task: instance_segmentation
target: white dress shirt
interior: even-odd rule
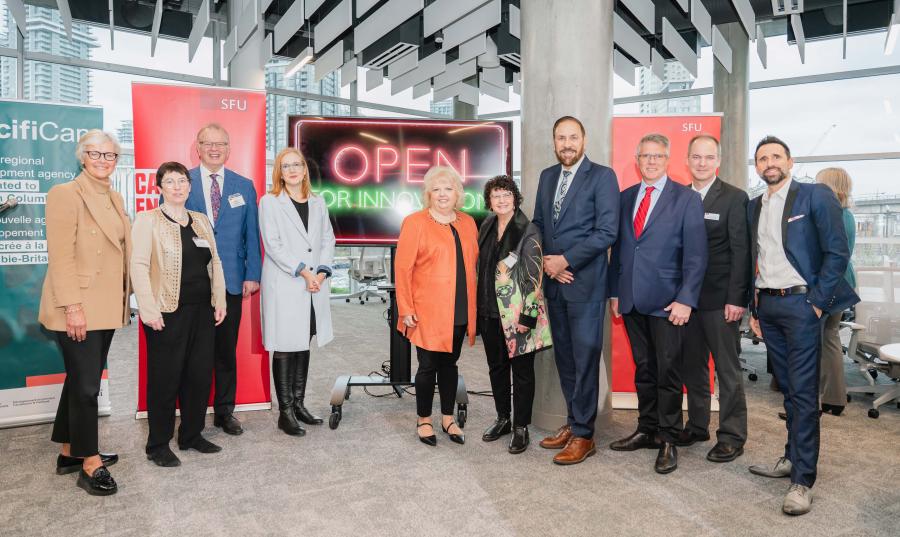
[[[651,199],[649,208],[645,220],[645,226],[649,219],[650,215],[660,197],[662,192],[666,185],[668,180],[667,175],[664,176],[651,185],[647,183],[642,179],[632,214],[632,222],[637,214],[638,209],[648,187],[652,186],[654,189],[651,193]]]
[[[580,166],[584,159],[584,154],[582,154],[581,158],[571,167],[567,169],[565,166],[561,166],[561,170],[557,184],[556,191],[553,199],[555,203],[558,198],[563,181],[563,171],[571,171],[571,175],[568,180],[567,192],[571,190],[575,177]]]
[[[210,174],[213,173],[206,168],[202,163],[199,167],[200,168],[201,180],[207,216],[211,225],[215,226],[211,204],[211,197],[210,193],[211,187],[211,181]],[[223,167],[217,172],[217,180],[220,190],[220,194],[224,194],[224,182],[225,168]],[[223,196],[222,203],[226,201]]]
[[[700,194],[701,200],[705,200],[705,197],[709,191],[711,187],[718,179],[717,177],[711,181],[703,188],[698,190],[697,188],[692,185],[692,189]]]
[[[756,288],[762,288],[783,289],[800,285],[808,284],[790,263],[785,254],[782,235],[782,223],[787,195],[793,179],[789,179],[779,190],[770,196],[768,191],[762,195],[760,217],[758,225],[758,275],[756,281]]]

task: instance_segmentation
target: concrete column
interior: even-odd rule
[[[261,62],[264,33],[262,17],[258,16],[258,27],[238,51],[229,65],[229,85],[236,88],[260,90],[265,90],[265,78],[264,67]],[[232,32],[244,9],[244,4],[253,0],[238,1],[229,3],[229,27],[225,37]]]
[[[721,179],[744,190],[748,189],[748,167],[749,129],[748,111],[749,97],[749,38],[739,21],[718,26],[732,50],[732,72],[728,73],[718,61],[714,60],[714,76],[713,80],[714,100],[714,111],[723,113],[722,132],[721,138],[722,160],[720,171]]]
[[[525,198],[524,209],[527,214],[532,215],[541,170],[556,163],[552,139],[552,127],[555,120],[564,115],[571,115],[580,119],[585,126],[587,137],[586,154],[592,161],[607,165],[611,163],[611,122],[613,107],[612,75],[613,23],[612,17],[614,0],[555,0],[551,2],[523,2],[521,25],[522,87],[522,191]],[[550,430],[555,429],[565,423],[567,413],[559,382],[552,351],[538,353],[535,363],[537,381],[533,417],[534,426]],[[611,410],[610,387],[610,349],[609,324],[607,319],[601,371],[598,424],[607,423]]]

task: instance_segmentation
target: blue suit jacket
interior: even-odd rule
[[[261,281],[261,259],[258,218],[257,194],[253,184],[250,180],[224,167],[224,181],[218,218],[214,223],[214,234],[225,277],[227,293],[241,295],[244,281]],[[190,170],[190,177],[193,187],[185,204],[187,209],[207,213],[199,167]],[[240,193],[244,201],[243,205],[233,208],[229,202],[229,197]]]
[[[561,298],[571,302],[603,302],[606,298],[608,265],[607,250],[615,241],[617,233],[619,202],[618,182],[614,171],[608,167],[593,163],[586,156],[578,169],[562,205],[558,222],[553,222],[553,204],[561,170],[561,164],[543,170],[540,176],[533,221],[543,236],[543,254],[564,255],[574,276],[574,283],[561,284],[549,278],[544,278],[546,296],[551,299]]]
[[[619,298],[619,312],[625,314],[635,310],[642,314],[668,318],[669,313],[663,310],[674,301],[697,309],[701,289],[707,265],[707,240],[702,201],[699,194],[669,178],[646,223],[639,239],[635,237],[632,216],[640,186],[635,185],[623,191],[621,198],[619,237],[613,249],[611,264],[610,296]]]
[[[850,257],[849,244],[843,222],[842,210],[836,197],[831,189],[821,184],[809,184],[792,181],[786,199],[781,225],[783,246],[788,261],[806,282],[809,289],[806,301],[831,314],[838,313],[861,300],[844,277]],[[758,255],[758,227],[762,204],[760,195],[748,203],[748,219],[752,237],[751,246],[754,290]],[[751,303],[751,309],[755,314],[755,299]]]

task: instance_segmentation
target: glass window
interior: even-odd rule
[[[17,49],[17,33],[16,24],[8,8],[7,7],[6,0],[0,0],[0,47]]]
[[[5,98],[10,99],[17,98],[17,58],[0,57],[0,98]]]
[[[755,142],[768,134],[778,135],[790,146],[793,154],[807,156],[900,151],[900,74],[802,85],[752,90],[750,94],[749,106],[751,151],[755,148]]]

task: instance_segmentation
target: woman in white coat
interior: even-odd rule
[[[307,424],[322,424],[322,419],[311,414],[303,405],[309,367],[311,338],[315,336],[319,348],[333,340],[330,306],[330,286],[335,240],[325,201],[311,192],[309,174],[305,159],[300,151],[294,148],[285,148],[277,156],[273,167],[272,190],[260,200],[259,222],[265,253],[262,270],[261,299],[263,344],[273,357],[273,376],[279,408],[278,427],[287,434],[301,436],[306,432],[297,420]]]

